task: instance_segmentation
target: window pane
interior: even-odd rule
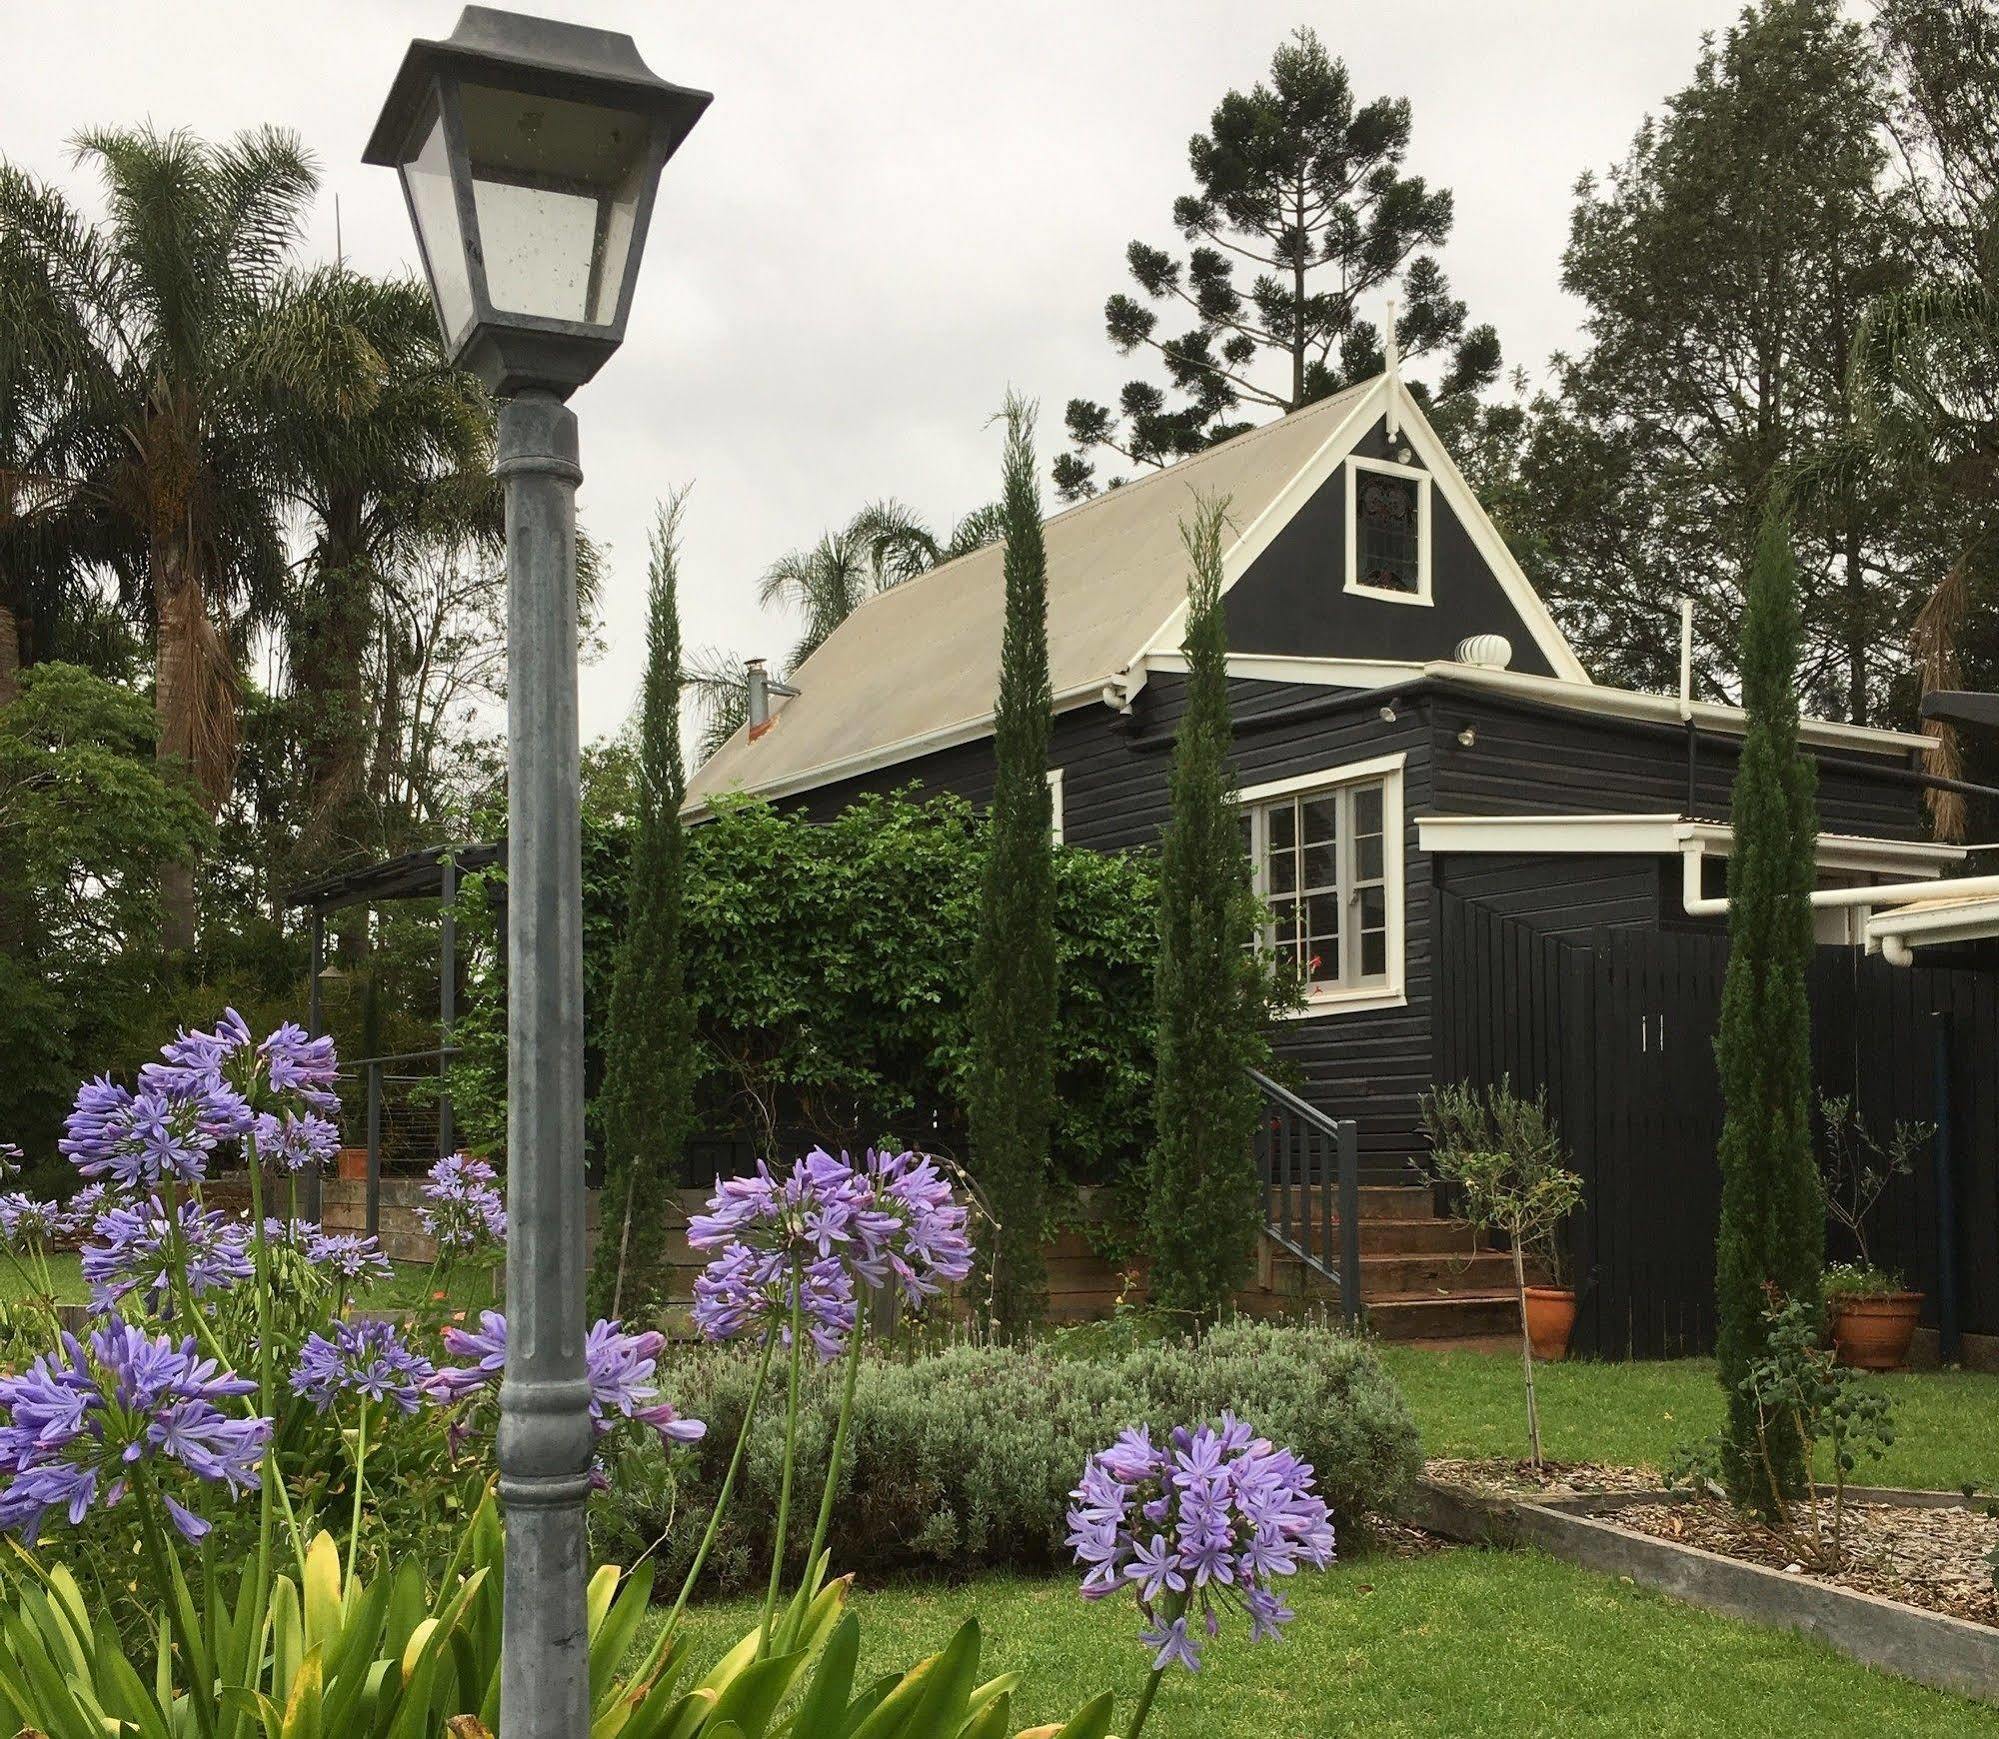
[[[1360,880],[1379,879],[1384,873],[1383,839],[1378,835],[1360,837],[1356,843],[1357,875]]]
[[[1337,837],[1337,799],[1334,795],[1307,801],[1303,804],[1304,838],[1309,845],[1334,841]]]
[[[1411,595],[1419,591],[1419,479],[1360,469],[1355,474],[1357,585],[1367,588]]]
[[[1361,937],[1361,975],[1366,978],[1379,978],[1386,976],[1386,938],[1385,931],[1364,932]]]
[[[1268,811],[1269,831],[1269,844],[1273,850],[1294,845],[1296,837],[1296,816],[1294,806],[1288,802]]]
[[[1333,888],[1337,883],[1337,848],[1330,843],[1323,845],[1308,846],[1304,853],[1304,886],[1310,889]]]
[[[1316,957],[1311,975],[1315,980],[1331,980],[1339,977],[1339,949],[1340,903],[1337,895],[1312,896],[1307,903],[1308,929],[1306,939],[1309,953]]]
[[[1272,894],[1287,894],[1297,891],[1297,855],[1291,848],[1271,852],[1268,861],[1268,892]]]
[[[1376,886],[1361,889],[1359,895],[1359,922],[1363,931],[1373,929],[1384,929],[1386,924],[1386,905],[1385,888]]]
[[[1355,791],[1355,830],[1358,835],[1377,834],[1381,831],[1384,793],[1382,785],[1372,784],[1359,787]]]

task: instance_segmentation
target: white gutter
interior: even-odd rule
[[[1878,948],[1886,960],[1898,967],[1914,966],[1918,948],[1999,937],[1999,898],[1953,898],[1959,882],[1940,883],[1936,899],[1907,905],[1872,917],[1865,926],[1868,949]]]
[[[1947,888],[1952,897],[1999,896],[1999,874],[1940,881],[1936,879],[1853,887],[1812,890],[1808,898],[1813,909],[1881,906],[1938,898],[1940,890]],[[1682,847],[1684,909],[1689,916],[1721,916],[1729,912],[1729,897],[1703,895],[1701,865],[1707,854],[1703,840],[1687,840]]]

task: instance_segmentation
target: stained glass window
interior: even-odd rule
[[[1356,467],[1354,485],[1356,523],[1355,584],[1364,589],[1416,596],[1421,591],[1421,479]]]

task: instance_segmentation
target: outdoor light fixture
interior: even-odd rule
[[[506,1533],[501,1699],[507,1731],[527,1739],[587,1739],[591,1717],[585,1509],[594,1446],[586,1358],[586,1243],[575,496],[582,477],[576,417],[565,402],[622,343],[660,171],[711,99],[653,76],[628,36],[473,6],[465,9],[450,39],[411,44],[364,156],[400,173],[450,360],[477,373],[500,400],[495,469],[504,486],[508,584],[508,1164],[507,1355],[500,1396],[498,1489]]]
[[[1468,749],[1473,747],[1476,742],[1476,730],[1472,724],[1466,723],[1456,732],[1456,740],[1461,747]]]
[[[1398,716],[1395,706],[1392,702],[1379,707],[1379,715],[1383,723],[1392,724],[1396,722]]]
[[[625,35],[468,5],[449,39],[412,42],[363,157],[399,171],[449,355],[501,395],[532,385],[565,396],[592,377],[623,340],[660,171],[712,99],[708,93],[671,84],[653,75]]]

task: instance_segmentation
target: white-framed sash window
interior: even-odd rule
[[[1255,890],[1268,909],[1261,943],[1302,988],[1307,1013],[1342,1007],[1386,1005],[1404,1000],[1403,756],[1399,754],[1247,788],[1241,794],[1244,841],[1252,866]]]

